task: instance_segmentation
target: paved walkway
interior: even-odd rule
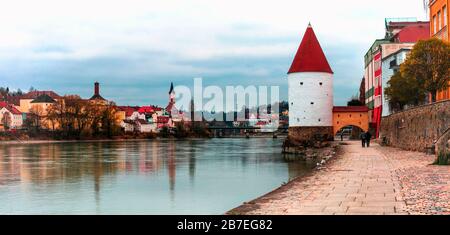
[[[287,185],[252,202],[243,205],[229,213],[250,214],[295,214],[299,215],[306,214],[310,215],[321,214],[351,214],[355,215],[366,214],[376,215],[417,213],[425,211],[425,209],[411,210],[411,205],[415,205],[417,201],[410,198],[406,200],[404,196],[410,197],[411,188],[420,191],[422,187],[429,187],[432,183],[422,182],[418,179],[411,178],[411,176],[419,177],[414,171],[420,167],[427,168],[433,157],[419,153],[395,150],[394,148],[381,147],[374,143],[370,148],[361,148],[360,142],[346,142],[347,145],[343,145],[341,155],[328,164],[325,168],[306,178],[295,180]],[[437,193],[441,196],[444,194],[448,197],[450,181],[444,181],[450,177],[450,168],[444,166],[441,170],[441,187],[438,187]],[[412,161],[408,158],[402,157],[406,152],[421,156]],[[434,210],[434,212],[445,212],[448,204],[439,210]],[[419,182],[417,187],[413,186],[404,188],[404,185],[413,184]],[[392,156],[391,153],[396,153],[402,156]],[[413,198],[417,197],[418,193],[413,193]],[[434,172],[432,168],[428,168],[429,172]],[[405,182],[405,178],[414,182]],[[434,214],[432,209],[427,212]],[[443,197],[443,201],[450,198]],[[409,174],[404,174],[405,170]],[[435,187],[433,192],[437,192]],[[426,197],[423,201],[427,201]]]

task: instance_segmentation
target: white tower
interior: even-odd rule
[[[288,73],[289,116],[289,130],[290,136],[299,137],[300,134],[302,139],[307,139],[314,135],[320,134],[323,135],[332,135],[332,129],[333,90],[333,72],[327,60],[312,28],[310,24],[307,29],[293,61]]]

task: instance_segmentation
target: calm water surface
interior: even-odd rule
[[[67,143],[14,145],[0,145],[0,214],[221,214],[230,209],[270,191],[292,178],[307,173],[314,164],[301,161],[287,161],[280,152],[283,139],[261,138],[251,139],[210,139],[178,140],[159,140],[119,142]]]

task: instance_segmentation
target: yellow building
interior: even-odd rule
[[[57,101],[48,95],[44,94],[39,96],[35,99],[29,102],[29,104],[28,104],[30,108],[28,112],[32,114],[33,115],[37,115],[42,118],[40,122],[41,128],[50,129],[56,129],[60,126],[58,124],[47,119],[48,110],[53,104],[57,102]]]
[[[32,107],[33,101],[39,97],[44,96],[44,95],[50,97],[53,101],[58,101],[62,99],[62,97],[52,91],[31,91],[21,97],[20,98],[20,104],[18,108],[21,112],[25,113],[29,113]],[[48,105],[43,105],[40,101],[38,102],[34,102],[34,104],[39,104],[46,112]],[[42,99],[47,99],[48,101],[48,98],[40,98],[42,102]]]
[[[431,0],[429,4],[430,20],[430,32],[431,36],[441,39],[444,41],[449,42],[450,32],[448,28],[449,16],[449,0]],[[443,100],[450,99],[450,87],[443,91],[438,92],[436,99],[438,101]]]

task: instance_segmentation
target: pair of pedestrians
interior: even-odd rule
[[[363,148],[367,146],[368,147],[370,147],[370,141],[372,136],[369,131],[365,132],[362,132],[360,136],[362,145]]]

